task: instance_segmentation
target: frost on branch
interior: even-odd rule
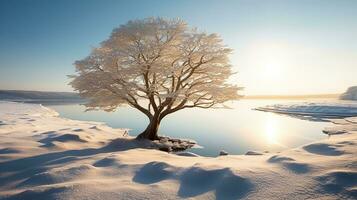
[[[73,80],[70,84],[84,97],[91,101],[86,105],[89,109],[102,109],[108,111],[112,111],[123,104],[127,104],[139,110],[150,118],[150,122],[154,120],[159,122],[166,115],[185,108],[200,107],[200,108],[223,107],[224,102],[239,98],[238,92],[240,88],[227,82],[228,78],[232,75],[231,67],[228,56],[232,50],[226,47],[218,35],[214,34],[207,34],[188,27],[184,21],[176,19],[170,20],[159,18],[147,18],[149,19],[130,21],[126,24],[114,29],[109,39],[102,42],[100,47],[93,49],[89,56],[81,60],[75,62],[77,74],[72,76]]]

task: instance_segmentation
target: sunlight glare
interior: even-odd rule
[[[269,45],[261,49],[259,57],[260,57],[260,64],[262,68],[262,76],[267,79],[275,79],[279,78],[282,74],[282,71],[286,62],[286,56],[284,52],[284,48],[280,46],[276,45]]]
[[[263,132],[264,132],[267,143],[271,145],[279,145],[278,138],[279,136],[277,127],[278,125],[277,121],[274,118],[270,117],[266,120],[265,124]]]
[[[271,81],[277,81],[283,76],[284,72],[284,68],[289,65],[289,62],[291,62],[291,55],[288,54],[291,50],[289,46],[281,42],[277,41],[272,41],[268,42],[260,42],[252,45],[249,50],[254,58],[251,64],[255,65],[259,70],[257,74],[261,79]]]

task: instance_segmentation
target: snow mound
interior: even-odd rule
[[[174,153],[179,156],[194,157],[198,157],[200,156],[196,154],[191,152],[176,152],[178,153]]]
[[[120,166],[120,163],[113,157],[107,157],[105,158],[104,158],[95,162],[94,164],[93,162],[93,166],[98,167],[105,167]]]
[[[133,177],[133,181],[136,182],[144,184],[149,184],[159,182],[170,177],[174,175],[174,167],[167,164],[168,163],[154,161],[146,164],[136,172],[135,176]]]
[[[26,190],[11,196],[3,198],[5,200],[30,200],[34,199],[39,200],[60,199],[63,194],[64,193],[70,189],[70,187],[62,186],[60,187],[48,187],[40,188],[28,189]],[[0,199],[2,199],[1,197],[0,195]]]
[[[180,185],[177,195],[181,198],[187,198],[199,196],[213,190],[217,199],[238,199],[246,196],[255,186],[249,179],[238,175],[229,168],[220,168],[195,166],[185,169],[176,167],[164,162],[158,162],[154,161],[146,164],[138,170],[133,178],[133,181],[142,184],[153,184],[172,179],[178,181]]]
[[[216,199],[239,199],[244,197],[252,191],[255,187],[253,183],[248,179],[243,177],[236,174],[228,168],[216,169],[207,169],[199,167],[191,167],[182,174],[180,178],[181,184],[178,193],[179,197],[185,198],[194,197],[198,195],[203,194],[210,190],[215,189],[215,193]]]
[[[278,104],[261,107],[256,108],[255,110],[268,112],[272,112],[281,114],[285,114],[295,116],[308,116],[318,118],[341,118],[357,116],[357,104],[353,103],[301,103],[297,104]]]
[[[323,143],[316,143],[308,145],[307,145],[303,147],[307,152],[320,155],[331,156],[336,156],[343,155],[344,153],[343,151],[339,150],[338,145],[327,144]]]
[[[80,178],[82,176],[88,176],[90,172],[96,171],[94,167],[90,165],[82,165],[78,166],[72,167],[65,169],[58,169],[40,173],[34,175],[24,181],[17,186],[19,187],[30,186],[47,185],[59,183],[66,182]]]
[[[18,153],[22,152],[20,150],[13,148],[4,148],[0,149],[0,154],[7,154]]]
[[[264,154],[259,152],[253,151],[248,151],[248,153],[247,151],[245,155],[262,155]]]
[[[296,161],[295,159],[288,157],[278,155],[274,155],[268,159],[268,163],[278,164],[280,165],[287,170],[293,173],[298,174],[302,174],[310,172],[311,168],[311,167],[309,164],[305,163],[301,163]]]
[[[39,142],[47,144],[47,143],[51,143],[56,141],[59,142],[87,142],[87,141],[81,138],[80,137],[79,135],[71,134],[65,134],[63,135],[58,136],[54,137],[51,137],[40,140]]]
[[[320,183],[319,187],[325,192],[331,194],[342,195],[352,198],[350,199],[355,199],[357,196],[357,172],[351,171],[344,171],[339,170],[337,171],[332,171],[325,174],[316,178]]]
[[[341,95],[340,98],[340,99],[345,100],[357,100],[357,86],[351,86],[353,87],[349,87],[346,92]]]

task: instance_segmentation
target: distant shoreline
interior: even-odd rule
[[[72,92],[59,92],[43,91],[21,90],[0,90],[0,101],[10,101],[32,103],[43,103],[45,104],[58,102],[65,103],[83,103],[88,101],[80,97],[78,93]],[[291,99],[289,100],[297,99],[301,100],[302,99],[339,99],[341,94],[310,94],[308,95],[251,95],[243,96],[242,100],[243,99],[252,100],[259,100],[280,99],[284,100]]]
[[[341,94],[320,94],[316,95],[250,95],[242,97],[245,99],[320,99],[324,98],[339,99],[340,95]]]
[[[41,99],[44,97],[47,99],[50,98],[58,99],[62,99],[64,98],[63,97],[71,99],[77,99],[81,98],[78,93],[72,92],[66,92],[46,91],[24,90],[12,90],[0,89],[0,100],[3,99],[1,94],[27,96],[31,96],[35,95],[38,96],[36,97],[41,96],[42,98],[35,98],[37,99]],[[247,95],[242,98],[247,99],[296,99],[315,98],[339,98],[341,94],[317,94],[295,95],[267,95],[261,94],[263,95]],[[58,97],[62,97],[62,98],[58,98]],[[31,99],[33,98],[28,98]]]
[[[8,101],[19,102],[43,104],[49,105],[50,104],[66,104],[79,103],[83,103],[87,102],[87,100],[81,97],[78,93],[68,92],[50,92],[36,91],[14,90],[0,90],[0,101]]]

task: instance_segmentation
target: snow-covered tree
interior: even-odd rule
[[[217,108],[224,107],[223,102],[239,98],[238,92],[240,88],[226,82],[232,74],[228,56],[232,50],[226,47],[218,35],[201,32],[194,28],[189,28],[184,21],[177,19],[170,20],[161,18],[148,18],[143,20],[130,21],[126,24],[114,29],[109,39],[102,42],[100,47],[93,49],[89,56],[81,60],[75,62],[77,74],[69,77],[73,78],[70,85],[83,96],[91,101],[85,105],[90,109],[102,109],[106,111],[112,111],[121,106],[126,104],[140,111],[148,117],[150,122],[147,128],[137,137],[153,140],[159,139],[158,131],[161,120],[167,115],[186,108]]]

